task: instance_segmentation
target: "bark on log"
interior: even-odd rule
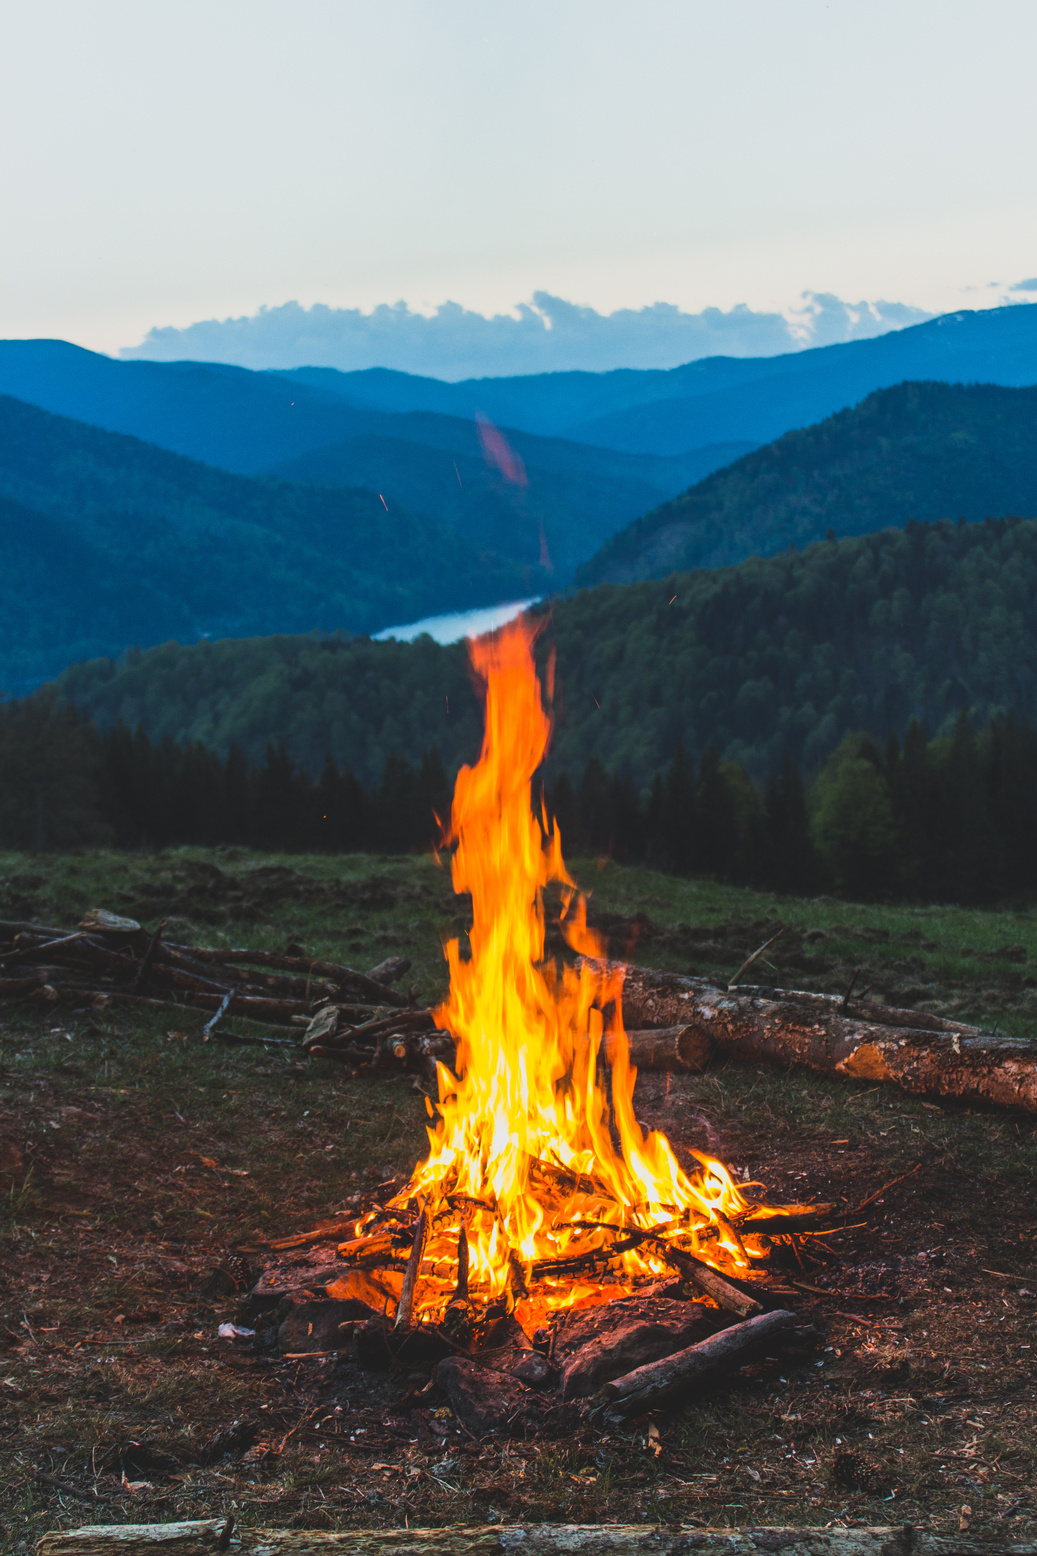
[[[678,1249],[672,1248],[663,1238],[645,1238],[668,1263],[683,1274],[714,1300],[720,1309],[745,1319],[761,1313],[764,1306],[760,1301],[732,1284],[709,1265]]]
[[[205,1556],[227,1548],[232,1556],[404,1556],[574,1556],[698,1556],[757,1556],[780,1551],[782,1556],[1037,1556],[1037,1540],[975,1541],[958,1534],[939,1534],[905,1525],[845,1528],[757,1526],[748,1529],[606,1524],[455,1525],[432,1529],[402,1528],[319,1530],[248,1528],[235,1531],[224,1546],[228,1521],[223,1518],[172,1524],[90,1526],[45,1534],[36,1546],[35,1556]]]
[[[589,1403],[592,1411],[603,1414],[607,1422],[616,1422],[645,1413],[693,1389],[706,1378],[721,1370],[737,1368],[763,1345],[778,1339],[796,1326],[796,1316],[785,1310],[775,1310],[723,1329],[708,1339],[662,1359],[642,1366],[605,1384]]]
[[[0,978],[0,997],[7,998],[26,993],[38,987],[51,982],[56,977],[60,977],[61,968],[41,966],[22,976],[11,978]]]
[[[961,1027],[935,1032],[820,1011],[789,996],[767,999],[716,990],[696,996],[692,1015],[734,1059],[803,1064],[818,1071],[873,1081],[892,1081],[908,1093],[1017,1108],[1037,1113],[1037,1047],[1025,1040],[979,1033]]]
[[[639,1069],[648,1069],[664,1071],[699,1071],[707,1067],[713,1051],[713,1044],[709,1036],[701,1026],[684,1024],[658,1029],[626,1031],[630,1063]],[[613,1033],[606,1038],[605,1049],[606,1060],[613,1060],[617,1038]]]
[[[889,1081],[914,1094],[1037,1111],[1037,1046],[1026,1040],[991,1034],[949,1019],[851,1000],[846,1004],[840,997],[796,991],[757,988],[719,989],[700,979],[631,966],[626,969],[623,998],[624,1020],[670,1026],[678,1022],[698,1027],[731,1057],[749,1062],[798,1063],[820,1072],[873,1081]]]

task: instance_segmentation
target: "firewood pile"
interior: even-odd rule
[[[0,1001],[66,1005],[95,1010],[118,1004],[185,1007],[214,1013],[203,1029],[209,1040],[234,1042],[263,1041],[222,1028],[218,1023],[230,1014],[275,1027],[302,1028],[294,1041],[328,1029],[328,1015],[313,1019],[325,1006],[334,1012],[334,1024],[351,1023],[359,1029],[383,1026],[390,1010],[407,1011],[387,1023],[402,1031],[415,1022],[411,1000],[391,987],[411,966],[405,958],[393,957],[364,973],[340,964],[295,954],[247,949],[198,947],[165,940],[163,922],[151,934],[135,921],[101,909],[91,909],[73,932],[18,922],[0,922]],[[370,1059],[377,1045],[363,1037],[357,1040]],[[416,1023],[427,1025],[427,1012]]]
[[[421,1321],[415,1304],[417,1287],[437,1280],[438,1260],[429,1258],[429,1214],[403,1193],[405,1185],[392,1180],[356,1200],[347,1217],[271,1244],[274,1256],[250,1294],[248,1315],[260,1343],[291,1357],[339,1356],[352,1362],[359,1385],[369,1389],[382,1377],[389,1396],[405,1377],[412,1408],[445,1398],[462,1429],[471,1437],[569,1433],[580,1423],[606,1430],[660,1408],[685,1403],[724,1375],[781,1358],[805,1357],[816,1347],[817,1331],[786,1306],[793,1292],[776,1269],[747,1281],[730,1278],[667,1241],[668,1228],[632,1234],[653,1248],[671,1273],[625,1296],[618,1272],[615,1300],[555,1310],[531,1336],[514,1315],[516,1306],[544,1284],[568,1280],[576,1293],[582,1275],[607,1286],[609,1269],[630,1243],[630,1230],[609,1226],[613,1242],[576,1256],[515,1270],[512,1287],[497,1302],[478,1304],[469,1292],[466,1234],[460,1233],[454,1290],[440,1322]],[[752,1215],[729,1229],[734,1237],[790,1242],[800,1233],[838,1220],[831,1205],[774,1216]],[[557,1168],[542,1162],[537,1178],[544,1193],[566,1198],[576,1227],[582,1226],[580,1205],[601,1196],[601,1185],[566,1182]],[[397,1300],[386,1299],[386,1275],[396,1271]]]

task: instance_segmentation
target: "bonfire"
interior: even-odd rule
[[[535,628],[523,619],[471,645],[472,666],[485,683],[485,732],[480,760],[458,774],[448,835],[455,891],[472,895],[472,924],[467,944],[448,942],[450,995],[434,1016],[457,1044],[454,1068],[438,1064],[438,1106],[429,1099],[429,1152],[402,1189],[358,1218],[337,1252],[352,1267],[328,1295],[360,1297],[399,1331],[426,1325],[468,1346],[507,1313],[533,1338],[562,1310],[591,1307],[643,1292],[679,1271],[709,1293],[711,1271],[745,1285],[758,1279],[769,1248],[774,1219],[806,1207],[769,1207],[754,1195],[759,1186],[736,1182],[723,1162],[695,1151],[683,1167],[664,1134],[642,1130],[633,1110],[636,1072],[630,1064],[622,1017],[623,966],[606,961],[604,944],[586,924],[586,903],[565,868],[558,827],[532,803],[533,781],[547,751],[551,729],[533,659]],[[574,956],[571,963],[545,959],[545,886],[562,885],[561,931]],[[758,1311],[750,1290],[741,1311]]]

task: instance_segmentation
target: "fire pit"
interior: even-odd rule
[[[454,890],[472,895],[473,921],[467,945],[447,944],[451,993],[434,1018],[456,1043],[455,1070],[437,1064],[438,1104],[428,1099],[430,1153],[405,1183],[386,1184],[353,1216],[273,1245],[284,1258],[267,1269],[253,1293],[262,1306],[282,1302],[287,1335],[341,1349],[350,1336],[358,1363],[367,1369],[430,1373],[469,1431],[528,1430],[565,1422],[577,1408],[615,1419],[646,1411],[719,1369],[804,1337],[793,1316],[768,1296],[766,1266],[774,1235],[789,1235],[815,1207],[767,1205],[755,1184],[736,1183],[722,1161],[696,1151],[685,1169],[662,1133],[643,1131],[634,1113],[634,1081],[622,1019],[623,969],[606,961],[602,941],[587,927],[584,901],[566,871],[557,828],[531,804],[531,785],[552,731],[535,670],[532,629],[521,621],[472,645],[473,666],[485,682],[485,733],[480,761],[458,774],[450,828]],[[563,884],[562,935],[579,962],[545,960],[544,887],[551,881]]]

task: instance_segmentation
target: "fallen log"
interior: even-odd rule
[[[698,1556],[761,1556],[761,1552],[781,1552],[783,1556],[1037,1556],[1037,1541],[1026,1539],[972,1540],[960,1534],[942,1534],[902,1524],[897,1526],[815,1527],[754,1526],[750,1528],[600,1524],[456,1525],[434,1528],[382,1527],[327,1530],[251,1527],[232,1532],[231,1518],[164,1524],[95,1525],[46,1533],[36,1545],[35,1556],[203,1556],[229,1550],[233,1556],[338,1556],[505,1556],[631,1556],[663,1556],[669,1552],[694,1552]]]
[[[912,1094],[1037,1111],[1037,1046],[1028,1041],[958,1028],[938,1031],[897,1025],[817,1009],[797,1001],[794,994],[770,999],[715,990],[696,996],[693,1017],[729,1056],[742,1060],[803,1064],[817,1071],[872,1081],[890,1081]]]
[[[796,1326],[795,1314],[781,1309],[753,1317],[722,1330],[707,1339],[659,1360],[650,1362],[604,1384],[589,1402],[589,1410],[612,1424],[650,1411],[691,1390],[706,1378],[721,1370],[738,1368],[764,1345],[784,1336]]]
[[[626,1031],[630,1063],[639,1069],[648,1069],[666,1071],[699,1071],[707,1066],[713,1052],[713,1044],[707,1032],[700,1025],[683,1024],[657,1029]],[[605,1055],[609,1063],[613,1061],[618,1041],[618,1034],[612,1033],[605,1038]]]
[[[802,1064],[819,1072],[871,1081],[892,1082],[911,1094],[1037,1111],[1037,1044],[989,1032],[945,1018],[804,991],[755,988],[722,990],[700,979],[631,966],[626,968],[623,997],[625,1020],[669,1026],[679,1022],[697,1028],[731,1058],[754,1063]]]
[[[22,976],[11,978],[0,978],[0,998],[9,998],[24,994],[41,986],[51,983],[54,977],[60,976],[61,968],[41,966]]]

